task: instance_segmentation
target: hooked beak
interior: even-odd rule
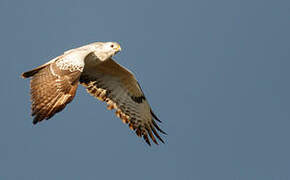
[[[115,48],[116,53],[121,51],[122,50],[120,45],[118,44]]]

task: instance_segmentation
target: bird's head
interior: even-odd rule
[[[119,44],[116,42],[99,42],[95,43],[92,43],[93,47],[94,55],[98,57],[99,60],[104,61],[113,56],[117,53],[121,51],[121,49],[120,44]]]

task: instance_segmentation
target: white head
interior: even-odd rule
[[[93,50],[94,51],[94,55],[98,57],[99,60],[104,61],[113,56],[121,50],[120,44],[119,44],[116,42],[96,42],[89,45]]]

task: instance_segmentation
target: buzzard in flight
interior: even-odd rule
[[[32,70],[23,73],[21,77],[26,78],[31,77],[30,85],[32,106],[33,125],[45,119],[48,120],[57,113],[63,110],[67,104],[73,100],[79,83],[87,88],[87,91],[98,99],[106,102],[109,110],[115,109],[117,116],[133,130],[139,137],[143,137],[147,144],[151,145],[148,135],[154,143],[158,144],[156,137],[163,143],[164,142],[157,131],[166,134],[163,130],[160,129],[156,122],[157,121],[161,122],[153,112],[144,95],[139,84],[131,72],[113,60],[112,57],[122,49],[117,42],[96,42],[74,49],[68,50],[63,54],[40,66]]]

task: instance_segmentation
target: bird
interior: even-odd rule
[[[151,146],[150,137],[153,142],[158,145],[157,139],[163,143],[164,141],[159,134],[161,133],[166,135],[166,132],[161,129],[156,122],[161,123],[160,119],[153,112],[137,80],[132,72],[116,62],[113,58],[114,55],[121,51],[121,47],[119,43],[115,42],[94,42],[83,46],[66,51],[61,55],[38,67],[26,72],[22,73],[22,78],[31,78],[30,83],[31,107],[33,122],[34,125],[44,120],[50,119],[57,113],[63,110],[74,98],[79,84],[83,85],[86,89],[88,93],[107,104],[107,109],[114,110],[116,115],[135,132],[138,137],[142,137],[149,146]]]

